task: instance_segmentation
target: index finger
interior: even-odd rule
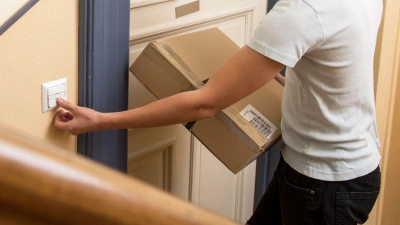
[[[60,98],[57,99],[57,104],[63,108],[69,111],[74,111],[75,107],[75,105],[71,103],[64,99]]]

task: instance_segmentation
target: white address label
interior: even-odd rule
[[[277,127],[265,117],[251,105],[250,104],[244,108],[240,113],[243,117],[247,120],[265,136],[269,139],[273,133],[277,130]]]

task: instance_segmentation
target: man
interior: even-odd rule
[[[253,215],[248,221],[248,225],[269,224],[302,225],[314,224],[333,225],[361,224],[366,221],[380,191],[379,142],[376,130],[373,83],[373,61],[377,34],[382,14],[382,0],[280,0],[258,26],[253,37],[248,44],[221,66],[204,87],[195,91],[181,93],[155,102],[143,107],[122,112],[110,113],[100,113],[89,109],[76,106],[66,101],[58,100],[58,104],[71,112],[60,111],[55,118],[55,127],[77,134],[102,129],[161,126],[196,120],[212,116],[217,112],[241,99],[264,85],[272,79],[286,66],[286,78],[282,81],[285,85],[282,106],[282,136],[285,144],[281,151],[282,156],[277,169],[268,189]]]

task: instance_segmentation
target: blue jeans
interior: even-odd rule
[[[374,205],[380,190],[381,175],[379,166],[372,172],[364,176],[354,179],[346,181],[324,181],[310,178],[299,173],[290,167],[281,157],[280,161],[268,188],[252,216],[248,221],[247,225],[350,225],[363,224],[368,218],[368,216]]]

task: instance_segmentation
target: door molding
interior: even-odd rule
[[[129,16],[130,0],[79,0],[79,48],[78,105],[98,110],[96,111],[107,112],[122,111],[127,109],[128,95],[129,37]],[[99,162],[119,170],[126,172],[127,162],[127,130],[107,130],[87,133],[78,136],[78,141],[77,148],[79,153]]]
[[[129,160],[147,155],[157,151],[161,149],[171,147],[169,146],[174,146],[176,142],[176,137],[174,136],[168,138],[157,142],[152,144],[135,150],[136,151],[130,152],[129,152],[127,156]]]
[[[245,33],[249,34],[247,38],[251,37],[252,28],[252,24],[254,11],[257,7],[257,3],[252,3],[244,5],[238,6],[223,10],[204,13],[200,15],[183,18],[166,23],[145,28],[136,30],[130,30],[130,44],[131,46],[152,41],[153,40],[160,39],[181,33],[215,24],[225,21],[230,20],[234,18],[245,17],[246,25],[246,29]]]

